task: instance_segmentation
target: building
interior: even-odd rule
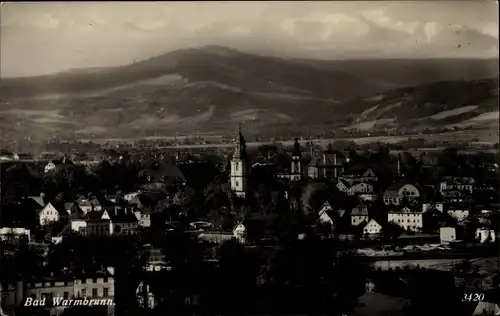
[[[170,163],[162,162],[155,162],[153,165],[146,169],[140,171],[139,176],[143,180],[148,183],[178,183],[184,185],[186,184],[186,180],[184,175],[180,169],[178,165]]]
[[[151,225],[151,215],[152,213],[150,208],[145,207],[140,210],[136,210],[134,213],[134,214],[138,221],[138,226],[143,227],[150,227]]]
[[[500,315],[500,309],[499,304],[492,302],[488,302],[482,301],[477,304],[477,305],[472,315],[475,316],[481,316],[488,315],[486,316]]]
[[[450,191],[457,191],[462,192],[473,193],[475,182],[474,178],[468,177],[444,177],[443,181],[440,184],[440,191],[443,195],[443,192]]]
[[[441,195],[446,201],[451,202],[462,202],[470,199],[474,189],[475,183],[475,179],[468,177],[445,177],[441,183],[439,190]]]
[[[46,308],[49,315],[53,316],[62,314],[65,308],[76,306],[83,306],[85,300],[93,299],[93,306],[97,308],[102,308],[106,315],[114,315],[114,267],[109,267],[105,270],[88,273],[84,276],[67,275],[63,275],[30,282],[19,281],[14,284],[10,284],[3,288],[2,295],[3,308],[7,311],[13,311],[31,301],[45,299],[47,303]]]
[[[28,229],[18,227],[18,228],[17,228],[4,227],[0,228],[0,240],[4,241],[23,238],[26,238],[29,243],[30,239],[30,230]]]
[[[368,183],[364,182],[358,182],[353,184],[346,179],[344,178],[339,178],[337,182],[337,187],[340,191],[345,193],[351,196],[358,195],[372,195],[374,192],[374,186]]]
[[[87,225],[86,216],[83,212],[77,212],[70,214],[69,218],[69,222],[71,230],[74,232],[81,233],[85,233],[85,232]]]
[[[247,229],[243,223],[239,223],[238,226],[237,224],[233,230],[233,234],[237,241],[241,243],[246,243],[247,239]]]
[[[344,156],[338,152],[334,152],[331,147],[330,143],[327,150],[323,152],[320,157],[314,157],[309,164],[307,173],[309,178],[314,179],[336,179],[342,175],[344,170],[345,160]]]
[[[64,156],[62,159],[56,159],[52,160],[47,163],[44,168],[44,172],[47,173],[57,170],[58,167],[66,165],[72,165],[73,163],[65,158]]]
[[[456,208],[450,209],[452,208],[448,209],[447,214],[451,217],[455,219],[459,222],[463,221],[464,220],[469,217],[470,212],[468,209],[464,208]]]
[[[302,169],[302,157],[300,145],[297,138],[296,138],[293,146],[292,155],[291,169],[290,176],[290,181],[298,181],[302,180],[303,176]]]
[[[323,205],[321,207],[318,212],[318,221],[322,224],[327,224],[334,225],[338,215],[335,211],[331,205],[330,201],[325,201]]]
[[[245,197],[246,195],[247,189],[248,165],[246,149],[246,143],[244,138],[241,132],[241,126],[240,124],[235,144],[234,153],[231,162],[230,186],[235,195],[239,197]]]
[[[89,199],[81,197],[74,202],[77,203],[80,209],[86,214],[91,211],[94,210],[94,206],[92,204]],[[100,202],[99,205],[100,207]]]
[[[440,230],[440,238],[441,244],[443,244],[453,242],[457,240],[457,232],[455,228],[453,227],[441,227]]]
[[[60,220],[69,216],[68,212],[61,207],[62,208],[56,208],[53,204],[49,202],[44,207],[40,212],[39,215],[39,221],[41,226],[47,225],[52,222],[56,222]]]
[[[101,220],[109,220],[109,230],[110,234],[123,233],[134,232],[138,227],[138,222],[137,218],[131,209],[128,208],[115,206],[104,210],[101,217]]]
[[[480,243],[494,243],[496,239],[496,234],[494,230],[493,229],[485,228],[478,228],[476,231],[476,240],[479,240]]]
[[[416,185],[409,182],[405,180],[399,180],[394,183],[388,187],[385,191],[383,196],[384,204],[398,206],[402,204],[404,200],[411,201],[419,200],[421,196],[421,193],[419,189]]]
[[[440,202],[438,203],[423,203],[422,206],[422,212],[426,212],[430,210],[436,210],[442,213],[444,213],[444,204]]]
[[[378,182],[378,178],[375,173],[371,168],[367,168],[359,170],[351,170],[348,168],[341,177],[352,185],[358,183],[368,183],[373,185],[374,184]]]
[[[388,212],[388,222],[392,222],[396,224],[402,228],[406,231],[419,232],[423,232],[424,220],[424,212],[414,210],[408,207],[403,207],[402,209],[392,210]]]
[[[368,210],[366,206],[363,201],[360,201],[360,202],[357,206],[353,208],[350,215],[351,215],[351,225],[354,227],[358,226],[363,223],[367,223],[369,220],[369,215]]]
[[[376,221],[373,219],[370,220],[370,221],[366,223],[366,224],[363,228],[363,234],[373,235],[374,234],[380,234],[382,230],[382,226]]]

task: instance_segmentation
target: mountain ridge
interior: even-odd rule
[[[359,121],[353,118],[376,105],[362,100],[387,94],[389,98],[383,101],[400,99],[405,90],[414,95],[418,104],[425,104],[435,97],[431,95],[426,101],[426,94],[434,91],[433,86],[445,87],[452,94],[445,94],[447,99],[468,90],[476,79],[490,74],[492,65],[499,61],[469,60],[425,61],[413,60],[357,61],[353,62],[337,61],[294,60],[256,55],[218,46],[209,46],[196,49],[178,50],[124,66],[77,69],[39,77],[2,79],[0,90],[0,111],[4,119],[0,120],[0,130],[5,137],[18,137],[22,135],[43,138],[52,135],[63,135],[76,138],[89,135],[122,137],[126,135],[153,136],[161,134],[188,133],[195,130],[222,134],[239,122],[246,122],[248,129],[258,132],[276,127],[299,130],[306,128],[338,128],[380,119],[391,122],[387,116],[375,116],[376,111]],[[410,118],[401,120],[396,125],[412,124],[413,119],[424,119],[417,114]],[[482,87],[475,98],[482,102],[481,92],[487,100],[493,98]],[[432,100],[433,106],[427,112],[434,116],[441,109]],[[449,84],[430,82],[442,78],[448,79]],[[452,108],[474,105],[457,102]],[[414,106],[409,100],[402,108]],[[468,111],[480,114],[487,113],[482,110]],[[466,99],[467,103],[475,103],[475,99]],[[460,78],[467,78],[461,86]],[[404,118],[407,112],[399,110]],[[407,113],[419,112],[415,108]],[[492,83],[482,83],[486,87]]]

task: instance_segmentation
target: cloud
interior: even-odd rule
[[[333,2],[312,2],[184,2],[113,3],[107,2],[66,4],[62,3],[10,3],[2,5],[0,22],[2,43],[0,50],[2,75],[55,72],[70,68],[113,65],[146,58],[173,50],[209,44],[229,46],[233,48],[273,54],[282,57],[329,58],[419,58],[456,56],[473,57],[489,55],[498,49],[498,16],[487,3],[446,1],[418,3],[409,1]],[[457,53],[457,45],[463,45]]]
[[[297,37],[300,40],[305,40],[309,41],[316,40],[320,40],[327,41],[333,38],[357,37],[366,35],[369,30],[369,26],[354,16],[345,14],[337,13],[327,14],[329,13],[322,13],[320,14],[314,14],[300,18],[287,18],[281,21],[280,25],[283,31],[289,35]]]
[[[381,27],[382,27],[411,34],[414,34],[420,24],[418,21],[403,22],[404,21],[391,18],[385,11],[381,10],[371,10],[362,13],[363,17],[369,21],[370,21]]]
[[[491,36],[497,39],[499,38],[499,27],[498,23],[492,23],[494,22],[486,24],[481,30],[481,33],[487,35]]]

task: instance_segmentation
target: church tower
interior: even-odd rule
[[[290,180],[293,181],[300,181],[302,178],[302,170],[301,161],[302,159],[300,145],[297,138],[296,138],[293,146],[292,155],[291,169]]]
[[[247,181],[248,169],[246,149],[246,145],[245,140],[241,132],[241,125],[239,125],[238,132],[235,142],[235,148],[231,162],[231,177],[230,175],[231,190],[239,197],[245,197],[247,189]]]

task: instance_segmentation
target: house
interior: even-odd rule
[[[452,227],[441,227],[440,230],[440,238],[441,244],[443,244],[453,242],[456,240],[457,240],[457,233],[456,228]]]
[[[133,192],[125,194],[123,197],[123,198],[125,201],[130,203],[130,202],[142,192],[138,191],[137,192]]]
[[[75,201],[78,205],[81,210],[82,210],[84,214],[86,214],[94,209],[92,204],[91,204],[89,199],[81,197]]]
[[[469,217],[470,213],[469,209],[463,208],[456,208],[451,209],[450,207],[446,213],[453,218],[460,222],[464,220]]]
[[[137,218],[138,224],[141,227],[151,227],[151,216],[152,212],[150,208],[148,207],[143,207],[143,208],[134,212],[135,217]]]
[[[138,227],[138,221],[132,210],[129,208],[114,206],[116,207],[109,207],[103,211],[101,218],[103,220],[109,220],[109,230],[110,234],[115,234],[123,232],[134,232]]]
[[[93,236],[110,236],[110,229],[111,225],[109,219],[102,219],[104,211],[93,211],[85,214],[85,219],[86,225],[84,230],[86,235]]]
[[[114,267],[108,267],[104,270],[88,272],[84,275],[70,275],[66,274],[54,277],[50,277],[30,282],[18,281],[13,284],[9,284],[2,289],[2,301],[4,310],[12,310],[12,311],[30,301],[41,300],[44,298],[50,302],[56,302],[57,306],[52,306],[55,304],[46,304],[44,308],[47,315],[56,316],[61,315],[66,307],[64,301],[72,299],[75,306],[89,305],[88,300],[91,299],[97,300],[99,307],[105,309],[104,313],[108,315],[114,315]],[[83,302],[87,300],[86,304]]]
[[[9,240],[22,238],[26,238],[29,243],[30,240],[30,230],[28,229],[23,228],[19,227],[13,228],[7,227],[3,227],[1,228],[0,229],[0,240],[5,241]]]
[[[405,199],[409,201],[419,200],[421,195],[420,191],[417,185],[411,183],[403,179],[395,182],[386,189],[383,196],[384,204],[398,206],[402,204]]]
[[[376,221],[373,219],[370,220],[370,221],[366,223],[366,224],[363,228],[363,234],[367,234],[371,235],[376,234],[380,234],[382,230],[382,226]]]
[[[369,168],[370,167],[358,169],[360,168],[349,168],[349,166],[348,165],[346,169],[344,172],[342,177],[352,185],[354,184],[361,183],[365,183],[372,184],[372,185],[378,182],[378,178],[373,169]]]
[[[328,149],[319,157],[313,157],[308,166],[307,174],[309,178],[314,179],[328,179],[337,178],[343,174],[344,167],[345,163],[345,158],[340,152],[335,152],[331,149],[331,145],[328,145]]]
[[[360,202],[357,206],[353,208],[350,215],[351,217],[351,225],[354,227],[359,225],[363,223],[364,222],[368,222],[369,220],[367,207],[363,201],[360,201]]]
[[[323,224],[327,224],[334,225],[344,216],[346,212],[345,208],[335,208],[331,205],[335,205],[332,200],[328,200],[324,202],[324,203],[321,207],[318,212],[319,222]]]
[[[392,222],[396,224],[402,228],[407,231],[418,232],[422,232],[424,224],[424,213],[421,211],[417,211],[409,207],[404,207],[401,209],[393,209],[388,212],[388,222]]]
[[[66,165],[70,165],[74,163],[71,162],[64,157],[61,159],[56,159],[50,160],[44,168],[44,172],[47,173],[51,172],[57,169],[58,167]]]
[[[237,224],[233,230],[233,234],[237,241],[241,243],[246,243],[247,239],[247,229],[243,223],[239,223],[238,226]]]
[[[86,214],[81,209],[77,203],[73,203],[69,211],[70,215],[69,216],[69,222],[71,230],[75,232],[85,232],[85,230],[87,226],[87,224],[85,216]]]
[[[39,215],[39,221],[41,226],[47,225],[52,222],[56,222],[69,216],[68,212],[62,207],[60,207],[56,208],[53,204],[49,202],[44,207],[40,212]]]
[[[500,315],[500,309],[499,304],[491,302],[488,302],[483,301],[479,302],[472,315],[475,316],[482,316],[486,315],[489,316]]]
[[[166,261],[166,257],[164,252],[163,249],[159,248],[152,248],[146,250],[148,260],[144,268],[145,270],[150,272],[169,271],[171,270],[171,265]]]
[[[475,183],[475,179],[468,177],[445,177],[441,183],[439,191],[441,195],[446,201],[451,202],[461,202],[465,201],[470,200],[474,189]]]
[[[426,212],[430,210],[436,210],[442,213],[444,213],[444,203],[440,202],[436,203],[423,203],[422,206],[422,212]]]
[[[466,192],[471,194],[472,193],[474,189],[475,181],[472,177],[444,177],[443,181],[441,181],[440,186],[440,191],[443,195],[443,192],[449,191],[453,191]]]
[[[494,243],[496,239],[496,234],[495,230],[486,228],[478,228],[476,231],[476,240],[479,240],[480,243]]]
[[[186,180],[183,174],[178,165],[162,162],[155,162],[152,166],[139,172],[139,177],[144,180],[148,183],[173,183],[178,182],[179,184],[186,185]]]

